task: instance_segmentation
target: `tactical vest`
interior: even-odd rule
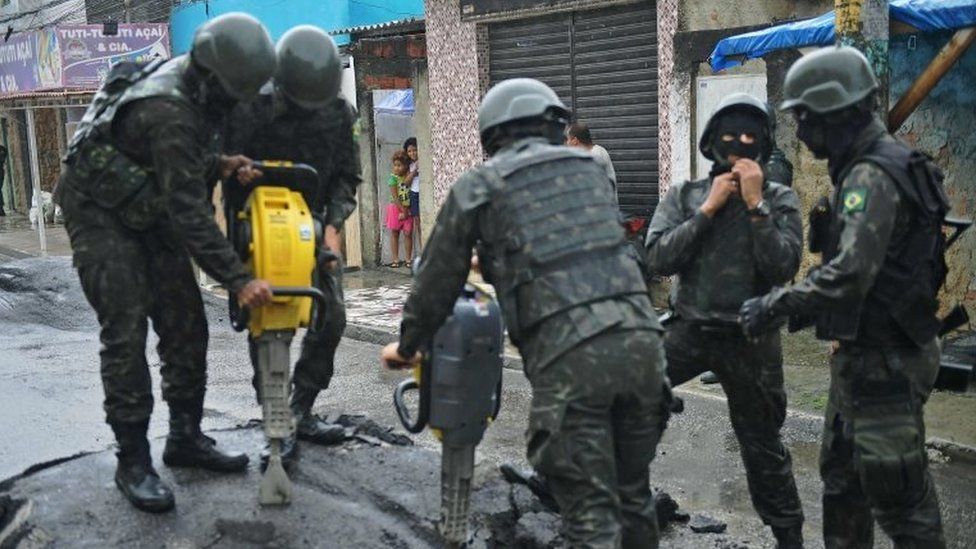
[[[125,106],[135,101],[156,97],[163,97],[187,102],[187,96],[181,87],[184,70],[187,60],[184,56],[167,61],[157,60],[143,66],[132,63],[122,63],[114,67],[91,103],[70,142],[64,162],[66,166],[62,183],[66,182],[77,191],[89,197],[101,207],[117,211],[126,225],[136,229],[143,229],[153,224],[161,211],[160,197],[155,186],[151,166],[143,166],[118,149],[113,142],[111,131],[116,114]]]
[[[338,99],[327,107],[310,112],[294,112],[278,113],[275,109],[280,109],[272,93],[262,93],[248,105],[235,110],[235,115],[246,116],[250,120],[232,120],[230,127],[235,134],[228,136],[229,146],[236,149],[227,152],[244,154],[254,159],[271,160],[289,160],[312,165],[319,172],[320,182],[314,192],[302,192],[312,213],[321,213],[333,194],[335,182],[330,178],[336,171],[336,163],[342,161],[335,152],[338,148],[337,142],[344,137],[340,131],[352,116],[352,107],[344,99]],[[243,141],[241,133],[247,136]]]
[[[942,222],[949,209],[948,200],[943,187],[943,174],[926,156],[886,135],[877,141],[860,157],[849,164],[867,161],[877,165],[895,182],[902,202],[910,210],[910,220],[904,237],[890,243],[885,260],[868,294],[858,308],[842,312],[823,312],[818,317],[817,334],[822,339],[855,341],[876,345],[883,345],[912,343],[918,347],[929,343],[938,333],[940,323],[936,315],[938,307],[937,294],[945,279],[947,268],[944,260],[945,244]],[[831,261],[838,253],[842,228],[839,199],[842,193],[838,192],[832,207],[834,214],[823,252],[824,263]]]
[[[517,344],[523,334],[551,316],[576,306],[624,295],[647,293],[635,249],[627,243],[620,213],[611,184],[602,169],[587,153],[537,140],[525,140],[501,152],[483,165],[482,172],[490,182],[490,220],[498,225],[491,228],[495,237],[478,251],[486,278],[496,286],[510,338]]]

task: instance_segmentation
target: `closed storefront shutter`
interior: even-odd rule
[[[562,13],[544,17],[494,23],[489,25],[489,73],[492,83],[515,77],[537,78],[550,85],[573,110],[575,119],[589,125],[595,142],[609,150],[617,175],[618,193],[623,213],[649,217],[658,201],[658,141],[657,46],[655,5],[651,1],[614,7]]]

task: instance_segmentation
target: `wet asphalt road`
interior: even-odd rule
[[[111,432],[103,421],[97,358],[98,343],[94,316],[81,296],[66,258],[25,259],[0,265],[0,402],[3,418],[0,429],[6,443],[0,446],[0,478],[10,477],[37,463],[85,452],[104,450],[112,443]],[[652,468],[652,484],[670,493],[687,512],[702,512],[729,522],[727,536],[701,536],[683,529],[671,532],[664,546],[685,547],[711,547],[735,540],[753,547],[772,547],[772,539],[751,509],[737,446],[726,416],[724,400],[683,390],[687,412],[672,419]],[[233,428],[261,415],[253,397],[244,337],[228,328],[221,299],[208,297],[208,311],[211,320],[210,373],[205,422],[206,429]],[[340,348],[333,386],[317,400],[319,414],[364,414],[381,424],[398,426],[392,406],[391,391],[404,374],[383,371],[377,364],[378,346],[345,339]],[[480,468],[487,469],[503,461],[523,462],[523,436],[530,396],[527,383],[520,372],[506,371],[502,415],[491,427],[479,451]],[[942,502],[951,547],[976,547],[968,528],[976,518],[976,466],[958,462],[944,463],[937,454],[933,468]],[[820,547],[820,487],[816,466],[820,425],[818,419],[790,415],[783,433],[794,455],[797,479],[808,518],[805,533],[809,547]],[[158,359],[149,351],[158,403],[150,429],[154,437],[167,433],[165,404],[158,396]],[[111,459],[98,459],[104,478],[101,488],[111,494]],[[421,447],[437,449],[437,442],[427,432],[414,438]]]

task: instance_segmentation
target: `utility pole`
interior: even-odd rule
[[[883,120],[887,119],[889,96],[889,9],[887,0],[835,0],[836,21],[835,25],[836,43],[854,47],[863,52],[869,61],[878,79],[880,86],[878,93],[878,111]]]
[[[124,19],[127,24],[131,22],[131,15],[130,11],[131,5],[131,0],[124,0]]]

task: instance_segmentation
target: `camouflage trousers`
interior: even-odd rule
[[[730,420],[739,444],[753,506],[765,524],[775,528],[790,528],[802,525],[804,517],[794,478],[790,453],[782,442],[780,432],[787,412],[782,366],[782,352],[779,331],[766,333],[755,341],[748,341],[735,326],[710,327],[679,320],[667,327],[665,342],[668,365],[668,376],[675,387],[710,369],[717,375],[727,396]]]
[[[335,355],[346,326],[346,314],[342,281],[343,265],[341,259],[332,270],[319,266],[313,275],[313,285],[322,291],[326,298],[326,305],[324,309],[316,307],[316,314],[325,314],[321,329],[317,330],[311,329],[307,330],[302,342],[301,352],[292,374],[292,382],[294,386],[316,392],[327,389],[333,376]],[[252,379],[256,392],[260,391],[260,385],[256,342],[249,337],[249,349],[254,375]]]
[[[937,495],[927,464],[923,407],[932,389],[939,367],[940,350],[937,340],[922,348],[883,348],[843,344],[831,359],[831,389],[826,413],[820,464],[823,482],[824,538],[826,548],[873,548],[874,518],[899,549],[945,547]]]
[[[564,536],[571,547],[616,548],[657,548],[658,534],[654,502],[649,483],[649,466],[669,416],[670,396],[663,370],[663,351],[658,333],[653,331],[621,331],[602,334],[577,346],[539,372],[527,367],[533,392],[527,439],[527,456],[533,466],[546,477],[562,512]]]
[[[161,362],[162,396],[169,402],[201,402],[205,394],[208,327],[202,299],[189,256],[172,234],[163,229],[156,231],[134,231],[122,225],[113,212],[101,208],[79,194],[67,190],[62,192],[61,203],[77,269],[86,298],[95,310],[100,324],[101,358],[101,374],[105,395],[104,407],[109,424],[146,421],[154,408],[150,373],[145,350],[149,320],[159,339],[157,350]]]

